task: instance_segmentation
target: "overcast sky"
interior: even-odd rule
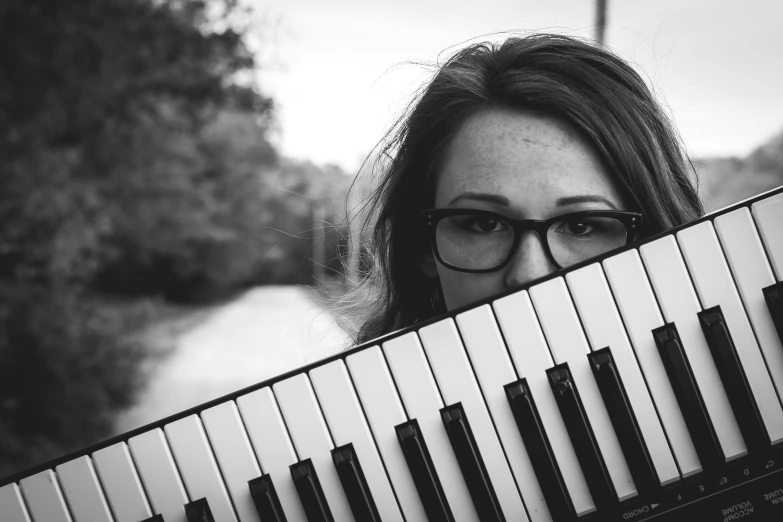
[[[429,76],[429,71],[409,62],[432,62],[446,57],[469,41],[498,40],[504,36],[495,33],[548,31],[591,37],[595,18],[595,0],[250,0],[264,19],[266,41],[260,45],[260,85],[276,102],[279,128],[274,139],[285,155],[321,164],[336,163],[352,174],[406,104],[417,87]],[[667,106],[692,156],[742,156],[783,129],[783,0],[608,0],[607,46],[631,62]]]

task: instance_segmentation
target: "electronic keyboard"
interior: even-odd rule
[[[5,522],[251,522],[585,521],[783,521],[783,187],[541,279],[514,291],[400,331],[0,481],[0,521]]]

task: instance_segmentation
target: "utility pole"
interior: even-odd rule
[[[595,38],[598,45],[602,47],[604,46],[607,14],[607,6],[608,0],[596,0],[596,34]]]

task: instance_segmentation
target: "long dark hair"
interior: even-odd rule
[[[358,244],[351,245],[360,258],[356,289],[347,296],[348,310],[359,318],[354,341],[360,343],[424,320],[445,310],[430,298],[438,293],[438,280],[426,277],[418,266],[422,248],[426,248],[418,218],[420,211],[433,203],[434,182],[447,147],[466,118],[477,111],[489,108],[521,109],[560,117],[580,131],[591,143],[635,211],[645,214],[645,236],[695,219],[704,212],[695,187],[693,169],[674,128],[639,75],[625,61],[610,52],[575,38],[561,35],[541,34],[524,37],[512,37],[500,43],[477,43],[459,51],[437,69],[431,81],[421,89],[405,113],[388,133],[375,167],[380,179],[366,203]]]

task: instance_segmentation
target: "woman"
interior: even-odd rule
[[[381,178],[369,200],[362,232],[360,285],[348,298],[355,313],[361,314],[355,341],[360,343],[519,286],[561,268],[699,217],[704,212],[692,180],[693,171],[674,129],[639,75],[624,61],[606,50],[567,36],[535,35],[493,43],[474,44],[460,51],[441,66],[389,135],[379,165]]]

